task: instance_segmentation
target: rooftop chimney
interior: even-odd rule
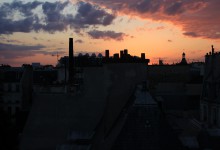
[[[124,49],[124,55],[127,56],[128,54],[128,50],[126,49]]]
[[[119,54],[117,53],[115,53],[113,57],[114,59],[118,60],[119,58]]]
[[[145,53],[141,53],[141,60],[143,60],[144,62],[145,58]]]
[[[73,67],[74,62],[73,55],[73,38],[69,38],[69,82],[70,84],[73,83],[74,76]]]
[[[124,51],[122,49],[120,52],[120,57],[122,60],[124,53]]]
[[[109,56],[109,50],[105,50],[105,56],[108,60]]]

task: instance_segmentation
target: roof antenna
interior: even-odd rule
[[[214,53],[214,46],[212,44],[211,48],[212,46],[212,56]]]

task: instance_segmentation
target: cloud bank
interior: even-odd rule
[[[113,39],[111,40],[121,41],[123,40],[125,36],[128,36],[124,33],[120,32],[119,33],[112,31],[106,31],[92,30],[93,31],[89,31],[88,34],[94,39],[100,39],[109,40]]]
[[[10,44],[0,43],[0,51],[11,50],[15,51],[19,51],[24,50],[24,51],[29,50],[39,50],[45,48],[45,46],[41,45],[36,45],[32,46],[26,45],[18,45]]]
[[[83,2],[81,1],[75,4],[76,10],[76,14],[73,12],[64,13],[64,9],[72,5],[69,1],[63,2],[58,1],[52,3],[50,2],[40,2],[36,1],[32,2],[24,3],[20,1],[14,1],[11,3],[3,3],[0,7],[0,34],[11,34],[15,32],[22,32],[27,33],[33,31],[37,32],[42,31],[46,32],[53,33],[57,31],[59,32],[67,30],[68,28],[73,29],[79,31],[83,28],[87,28],[90,26],[105,26],[110,25],[115,18],[115,15],[111,14],[107,12],[103,9],[96,5],[92,5],[89,3]],[[39,14],[35,12],[38,9],[42,10],[43,14]],[[19,19],[15,17],[15,16],[19,16]]]
[[[36,55],[36,54],[53,55],[58,53],[60,54],[64,54],[65,52],[64,50],[60,49],[59,49],[56,51],[49,51],[45,49],[46,47],[46,46],[38,44],[39,45],[20,45],[16,44],[0,43],[0,58],[5,59],[11,59],[27,57]]]
[[[121,15],[138,16],[144,19],[149,19],[157,21],[165,21],[170,22],[180,27],[183,31],[183,35],[196,38],[195,37],[215,39],[220,39],[220,16],[219,18],[220,13],[219,8],[220,4],[220,0],[147,0],[83,0],[76,3],[72,3],[68,1],[63,2],[59,1],[53,2],[45,2],[35,1],[26,3],[19,1],[14,1],[11,3],[3,3],[0,7],[0,34],[11,34],[15,32],[25,32],[25,33],[33,31],[37,32],[42,31],[51,33],[64,31],[70,28],[80,33],[81,29],[87,29],[91,26],[109,26],[117,16],[114,14]],[[70,12],[64,14],[64,10],[69,6],[73,6],[76,10],[76,13]],[[37,14],[34,10],[42,9],[42,14]],[[112,11],[116,14],[109,13],[105,8]],[[20,14],[19,19],[15,17]]]
[[[104,1],[98,0],[85,0],[92,3],[98,5],[111,9],[119,14],[138,16],[144,19],[151,19],[157,21],[165,21],[170,22],[182,28],[184,36],[205,38],[216,39],[220,39],[220,16],[219,18],[220,13],[219,8],[220,4],[220,0],[161,0],[108,0]]]

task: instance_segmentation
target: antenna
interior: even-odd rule
[[[214,54],[214,46],[212,44],[211,48],[212,46],[212,54]]]

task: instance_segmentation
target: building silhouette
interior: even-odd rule
[[[59,150],[68,149],[89,149],[93,150],[102,149],[106,149],[107,144],[110,148],[115,142],[111,139],[116,135],[115,130],[119,133],[117,129],[120,125],[118,118],[132,97],[137,85],[143,83],[147,84],[146,70],[148,65],[149,59],[146,59],[144,54],[141,54],[142,57],[131,56],[128,52],[128,50],[124,50],[122,55],[116,54],[112,56],[109,55],[108,49],[106,52],[106,56],[92,54],[92,55],[87,54],[83,55],[65,57],[61,58],[57,67],[47,71],[43,69],[40,71],[35,79],[43,80],[43,78],[52,82],[43,84],[33,84],[33,104],[21,137],[20,149],[25,150],[55,149]],[[74,42],[70,38],[69,54],[72,55],[73,48],[72,43]],[[44,70],[46,74],[42,74]],[[52,80],[57,77],[57,80]],[[57,74],[56,77],[52,75]],[[42,78],[36,78],[41,76]]]
[[[205,74],[203,84],[203,90],[201,98],[201,119],[207,126],[208,127],[220,128],[220,105],[219,107],[220,101],[220,67],[219,69],[220,63],[220,53],[216,53],[214,52],[214,48],[212,45],[212,52],[211,52],[205,56]]]
[[[220,54],[219,52],[215,52],[213,45],[211,51],[211,52],[207,53],[205,57],[205,70],[203,84],[203,88],[201,97],[200,108],[200,118],[203,124],[203,129],[200,135],[200,138],[202,142],[202,148],[216,149],[214,150],[220,149],[220,143],[219,145],[220,137],[220,66]]]
[[[43,66],[37,63],[31,65],[24,65],[23,68],[15,68],[7,66],[0,67],[0,77],[1,83],[0,92],[0,106],[4,111],[15,115],[17,111],[24,111],[29,114],[26,122],[21,131],[19,146],[21,150],[50,150],[54,149],[59,150],[76,150],[81,149],[96,150],[151,149],[203,149],[207,148],[214,149],[220,149],[218,142],[219,141],[220,119],[219,81],[220,73],[220,54],[215,52],[213,45],[211,52],[206,55],[205,72],[203,72],[203,67],[204,63],[196,63],[188,64],[186,60],[186,54],[183,52],[181,62],[175,65],[164,65],[161,59],[158,65],[147,65],[151,61],[145,57],[145,53],[141,53],[140,57],[130,55],[128,49],[121,50],[117,53],[110,55],[110,51],[106,50],[104,56],[101,54],[85,54],[79,53],[77,57],[73,55],[73,39],[69,38],[69,56],[65,56],[60,59],[56,67],[50,66]]]
[[[177,65],[187,65],[188,64],[186,60],[186,55],[183,51],[182,55],[182,59],[180,63]]]

